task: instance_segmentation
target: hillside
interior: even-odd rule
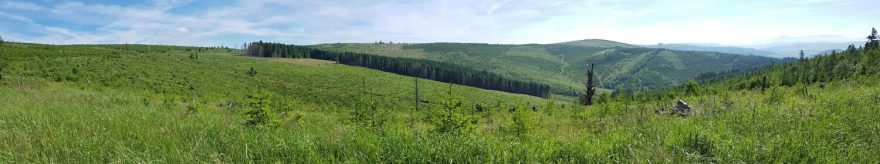
[[[84,89],[113,89],[153,95],[156,100],[169,101],[189,104],[193,101],[208,106],[219,104],[244,104],[243,99],[256,92],[269,92],[284,99],[296,99],[299,103],[318,104],[359,105],[354,103],[364,97],[383,97],[395,102],[408,102],[412,94],[413,78],[367,69],[336,64],[315,64],[320,62],[313,60],[301,60],[274,58],[259,58],[239,56],[237,52],[230,49],[214,49],[194,47],[179,47],[135,45],[91,45],[51,46],[47,45],[7,43],[3,45],[2,76],[4,84],[26,86],[39,85],[43,79]],[[485,99],[484,104],[495,103],[502,100],[520,100],[534,103],[541,102],[540,98],[522,95],[457,86],[460,96],[473,97],[492,95],[498,99]],[[421,80],[423,100],[430,104],[436,101],[448,87],[442,83],[426,80]],[[394,108],[408,108],[414,106],[410,103],[392,103]],[[257,73],[253,77],[248,74],[251,68]],[[29,80],[36,80],[35,84],[28,84]]]
[[[455,86],[451,97],[447,92],[450,85],[420,79],[421,92],[425,99],[422,110],[413,110],[413,78],[363,68],[334,64],[330,61],[245,57],[226,49],[131,45],[94,45],[54,46],[30,44],[4,43],[0,52],[0,130],[0,161],[15,163],[187,162],[247,163],[292,162],[318,163],[331,162],[374,163],[384,161],[398,161],[404,163],[427,163],[445,161],[468,163],[566,163],[637,163],[663,161],[672,163],[691,162],[709,163],[722,162],[766,163],[835,162],[843,161],[865,163],[878,156],[880,141],[878,111],[873,104],[880,104],[877,64],[861,63],[877,59],[879,51],[840,54],[808,61],[803,63],[836,63],[832,70],[842,72],[860,70],[845,68],[846,63],[857,62],[867,72],[832,76],[808,85],[808,96],[801,96],[803,85],[789,86],[774,82],[765,89],[739,89],[741,82],[751,83],[755,80],[798,65],[775,66],[726,78],[691,90],[672,88],[656,94],[618,95],[586,107],[539,99],[535,97]],[[695,109],[686,117],[654,113],[679,99],[686,101]]]
[[[596,63],[600,87],[611,89],[638,90],[646,90],[678,85],[703,73],[748,69],[769,65],[781,60],[767,57],[734,55],[705,52],[697,52],[642,48],[615,42],[599,40],[584,40],[555,44],[539,45],[535,44],[521,45],[503,45],[464,43],[391,44],[360,44],[356,43],[338,44],[324,44],[311,46],[323,50],[342,52],[354,52],[406,58],[424,59],[451,63],[486,71],[520,80],[541,82],[551,85],[553,94],[573,95],[583,87],[586,69],[589,63]]]
[[[487,89],[516,93],[525,94],[544,98],[548,97],[550,88],[548,85],[534,82],[511,79],[506,77],[480,70],[451,63],[447,63],[421,59],[403,58],[360,53],[326,51],[302,46],[274,43],[254,42],[249,44],[244,55],[259,57],[264,57],[306,59],[318,59],[334,61],[346,65],[363,67],[398,74],[444,82],[464,85]]]

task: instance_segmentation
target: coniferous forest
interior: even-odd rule
[[[426,60],[399,58],[357,53],[345,52],[334,52],[314,49],[302,46],[281,44],[277,43],[265,43],[261,41],[247,44],[246,54],[251,56],[268,57],[301,58],[309,58],[336,61],[341,64],[364,67],[404,75],[411,76],[444,82],[470,86],[486,89],[524,94],[547,98],[550,89],[548,85],[538,83],[515,80],[483,71],[479,71],[453,64]]]

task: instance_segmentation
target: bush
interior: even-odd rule
[[[388,117],[391,113],[386,110],[382,110],[378,108],[378,104],[374,101],[361,101],[364,102],[361,106],[352,109],[351,114],[351,121],[356,124],[362,127],[367,128],[374,130],[379,130],[384,127],[389,119]]]
[[[440,102],[442,110],[438,110],[429,116],[429,122],[435,126],[434,132],[446,134],[466,134],[472,132],[476,128],[477,120],[471,115],[462,110],[463,101],[459,100],[452,92],[451,84],[450,86],[447,99]]]
[[[256,70],[252,67],[251,66],[248,72],[248,75],[252,77],[256,75],[257,74]]]
[[[527,134],[534,129],[535,129],[535,122],[531,114],[534,114],[529,112],[529,110],[518,110],[513,113],[512,119],[513,123],[511,130],[514,133],[518,135],[523,136]]]
[[[252,127],[268,127],[272,128],[279,127],[283,122],[271,108],[271,94],[267,93],[256,93],[258,94],[253,94],[248,97],[251,101],[250,106],[251,108],[246,114],[249,118],[245,124],[246,125]]]

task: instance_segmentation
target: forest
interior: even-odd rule
[[[336,61],[341,64],[370,68],[398,74],[422,78],[444,82],[464,85],[493,90],[524,94],[540,97],[548,97],[550,88],[548,85],[535,82],[531,82],[516,80],[484,71],[479,71],[453,64],[426,60],[399,58],[357,53],[343,52],[334,52],[314,49],[302,46],[290,45],[275,43],[265,43],[261,41],[247,44],[245,54],[252,56],[267,57],[304,58],[309,58]]]

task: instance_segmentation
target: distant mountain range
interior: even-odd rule
[[[797,37],[791,36],[783,36],[768,40],[746,45],[726,45],[711,43],[678,43],[650,45],[639,45],[643,47],[670,49],[670,50],[691,51],[716,52],[722,53],[763,56],[776,58],[795,57],[799,57],[800,50],[804,51],[805,56],[809,57],[821,54],[830,53],[831,51],[844,49],[849,45],[862,46],[866,42],[858,40],[858,38],[852,38],[834,35],[816,35],[814,36],[801,36]]]
[[[685,51],[692,51],[715,52],[732,54],[753,55],[777,58],[794,57],[799,57],[800,50],[804,50],[805,56],[809,57],[821,54],[829,53],[834,50],[840,50],[844,49],[849,45],[861,46],[864,43],[860,41],[851,41],[847,42],[794,42],[776,43],[757,45],[753,45],[740,47],[734,46],[726,46],[714,44],[668,44],[646,45],[641,45],[642,47],[653,48],[658,48]]]
[[[706,44],[701,45],[689,44],[658,44],[656,45],[643,45],[643,47],[654,48],[658,48],[674,50],[687,51],[694,51],[715,52],[732,54],[751,55],[764,56],[769,57],[780,58],[787,57],[787,55],[771,51],[759,50],[760,49],[738,47],[728,46],[710,46]]]

